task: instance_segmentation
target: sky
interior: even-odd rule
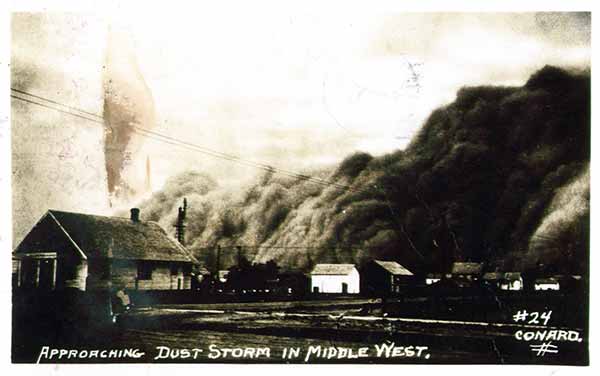
[[[361,150],[378,156],[405,147],[433,109],[452,101],[459,87],[473,85],[521,85],[535,71],[547,64],[583,69],[590,67],[590,15],[583,13],[388,13],[293,12],[253,13],[198,8],[198,12],[147,12],[104,15],[76,14],[18,14],[13,16],[11,58],[13,87],[100,115],[106,110],[106,80],[118,80],[136,120],[154,131],[212,150],[298,172],[334,165],[350,154]],[[89,122],[12,99],[13,205],[15,216],[15,240],[49,208],[109,214],[123,207],[135,205],[140,195],[110,201],[103,146],[105,131]],[[170,176],[191,169],[209,173],[222,185],[244,185],[261,171],[142,136],[134,136],[127,165],[122,166],[125,181],[133,187],[143,186],[146,162],[150,159],[152,190],[158,190]],[[112,73],[107,73],[107,53],[113,56]]]
[[[284,168],[299,170],[334,164],[355,150],[379,155],[404,147],[433,109],[453,100],[457,89],[465,85],[520,85],[536,70],[547,64],[582,67],[589,65],[589,16],[578,14],[366,14],[336,15],[315,13],[279,14],[257,18],[242,14],[201,12],[175,15],[151,14],[135,19],[116,20],[132,38],[140,69],[154,97],[157,115],[157,126],[160,131],[213,149]],[[152,159],[158,185],[175,170],[200,165],[219,179],[238,179],[254,172],[189,152],[175,152],[171,146],[152,145],[149,149],[169,153],[180,162],[173,167],[172,158]]]

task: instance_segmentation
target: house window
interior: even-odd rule
[[[145,262],[139,262],[137,266],[137,279],[140,280],[151,280],[152,278],[153,265],[151,263]]]
[[[179,271],[179,268],[177,264],[171,264],[170,269],[170,274],[173,276],[177,276]]]

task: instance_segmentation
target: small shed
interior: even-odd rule
[[[503,290],[507,290],[516,291],[523,290],[523,280],[522,276],[520,272],[508,272],[503,274],[504,275],[499,287]]]
[[[414,283],[414,277],[413,273],[395,261],[391,261],[371,260],[365,264],[361,270],[362,291],[375,294],[382,293],[399,293],[402,288]]]
[[[544,291],[553,290],[557,291],[560,290],[560,284],[558,280],[554,278],[539,278],[535,280],[534,285],[534,290],[539,291]]]
[[[483,268],[483,263],[467,262],[455,262],[452,266],[451,273],[453,278],[472,280],[476,280],[480,278],[482,274]]]
[[[218,278],[219,282],[224,283],[226,283],[228,280],[230,272],[229,270],[219,270],[218,273]]]
[[[438,273],[427,273],[425,277],[425,284],[428,285],[432,285],[439,282],[442,278],[442,274]]]
[[[504,278],[504,273],[500,272],[487,272],[483,274],[482,279],[485,283],[496,288],[500,288],[501,285]]]
[[[562,274],[560,275],[553,275],[552,278],[556,280],[559,284],[560,290],[573,292],[578,291],[582,291],[584,285],[584,281],[581,275],[568,275]]]
[[[355,294],[360,292],[360,275],[354,264],[317,264],[310,274],[311,280],[311,291],[315,293],[334,293]]]

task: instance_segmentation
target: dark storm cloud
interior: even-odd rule
[[[207,176],[189,174],[180,176],[167,185],[171,188],[156,195],[141,207],[169,227],[175,222],[176,208],[185,195],[193,212],[189,217],[188,243],[200,258],[206,260],[212,256],[210,248],[216,245],[231,246],[236,244],[259,245],[266,248],[248,248],[246,252],[257,261],[275,260],[285,267],[307,268],[311,262],[360,262],[374,257],[398,260],[415,269],[441,269],[454,260],[488,261],[490,266],[503,265],[519,270],[544,262],[560,264],[560,268],[579,271],[587,242],[578,229],[587,227],[589,213],[587,209],[565,211],[565,206],[556,202],[569,202],[572,190],[566,188],[576,180],[580,199],[570,205],[585,201],[585,187],[589,185],[589,175],[585,175],[589,156],[589,77],[575,76],[557,68],[547,67],[532,76],[524,87],[463,87],[454,103],[434,111],[422,129],[406,150],[375,158],[362,153],[349,156],[335,169],[320,172],[319,176],[354,188],[349,191],[330,186],[322,187],[306,181],[267,174],[253,185],[233,194],[217,188]],[[534,237],[553,239],[554,247],[540,249],[540,242],[531,242]],[[194,189],[177,189],[180,183],[193,180]],[[563,249],[570,249],[572,254],[568,260],[561,253]],[[273,246],[310,247],[304,248],[268,248]]]

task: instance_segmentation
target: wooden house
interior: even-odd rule
[[[16,248],[13,257],[17,262],[16,281],[19,289],[62,290],[69,288],[85,291],[96,290],[146,290],[173,290],[190,289],[192,266],[199,263],[179,242],[167,235],[164,229],[156,223],[139,219],[139,209],[133,208],[130,218],[109,217],[53,210],[47,211]]]
[[[364,293],[374,294],[399,293],[405,287],[415,282],[413,273],[398,263],[393,261],[388,261],[372,260],[365,264],[361,269],[361,281],[362,285],[361,290]]]
[[[317,264],[310,274],[311,280],[311,291],[314,293],[341,293],[348,294],[360,292],[360,275],[354,264]]]

